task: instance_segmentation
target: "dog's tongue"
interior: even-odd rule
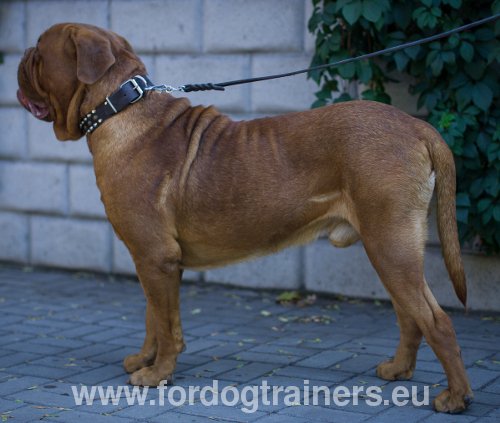
[[[20,89],[18,89],[17,94],[18,99],[21,104],[37,118],[41,120],[48,116],[49,112],[48,107],[42,104],[38,103],[38,104],[28,99]]]
[[[37,105],[32,102],[29,102],[28,105],[30,111],[35,117],[39,119],[43,119],[48,115],[49,111],[47,107],[41,107]]]

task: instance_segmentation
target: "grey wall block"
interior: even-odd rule
[[[217,269],[210,270],[205,273],[205,280],[209,282],[215,282],[228,283],[245,287],[284,289],[298,289],[301,284],[301,248],[291,248],[274,255],[268,256]]]

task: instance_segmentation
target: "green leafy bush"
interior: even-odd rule
[[[410,87],[410,93],[418,95],[418,108],[425,107],[428,112],[427,120],[438,129],[455,155],[457,171],[457,216],[461,240],[479,240],[483,250],[500,252],[500,131],[499,127],[500,59],[500,20],[434,42],[410,48],[369,61],[361,61],[310,73],[320,87],[313,107],[351,99],[345,84],[338,79],[361,82],[364,88],[360,98],[391,103],[385,87],[395,70],[411,75],[415,81]],[[312,65],[324,64],[378,50],[433,35],[500,12],[500,0],[428,0],[313,0],[314,10],[309,22],[309,30],[315,35],[316,43]]]

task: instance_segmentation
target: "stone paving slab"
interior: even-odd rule
[[[140,285],[134,280],[109,276],[20,268],[5,265],[0,268],[0,420],[10,422],[46,421],[51,422],[188,422],[225,421],[266,423],[351,422],[497,422],[500,416],[500,315],[491,313],[472,313],[465,315],[461,310],[449,310],[462,347],[464,359],[475,393],[475,401],[464,414],[451,416],[435,413],[429,405],[396,405],[389,399],[397,386],[416,392],[420,400],[428,386],[432,400],[446,382],[445,376],[431,349],[423,342],[413,381],[389,382],[378,379],[375,374],[376,365],[393,354],[397,344],[398,330],[391,304],[323,296],[302,307],[276,304],[277,292],[228,288],[222,285],[185,283],[181,290],[182,317],[187,349],[179,356],[174,385],[164,391],[164,403],[160,405],[160,391],[152,387],[144,397],[144,405],[128,402],[124,395],[116,403],[94,400],[93,405],[77,404],[71,389],[98,386],[133,390],[121,365],[123,357],[139,349],[144,333],[145,303]],[[382,404],[371,407],[361,393],[358,404],[337,389],[370,386],[381,389]],[[271,387],[298,387],[299,401],[290,396],[293,390],[277,392],[277,403],[271,403],[263,391],[256,387],[265,381]],[[204,387],[207,395],[202,397],[200,391],[193,393],[193,404],[182,400],[182,390],[190,386]],[[220,403],[223,391],[229,400],[237,387],[239,396],[231,406]],[[207,390],[214,384],[218,380],[217,392],[220,402],[207,405],[215,395]],[[318,396],[318,405],[312,403],[314,390],[329,389]],[[258,398],[259,402],[255,409],[248,400]]]

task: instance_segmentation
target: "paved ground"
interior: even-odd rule
[[[183,325],[188,348],[179,358],[175,383],[177,388],[167,388],[163,407],[159,403],[159,390],[149,389],[145,405],[129,405],[123,396],[117,404],[76,405],[70,386],[95,385],[118,387],[128,380],[120,364],[125,355],[137,350],[142,341],[144,302],[140,286],[132,280],[116,280],[101,276],[1,267],[0,275],[0,419],[9,422],[47,421],[56,422],[129,422],[136,421],[165,422],[204,422],[210,420],[301,423],[314,421],[355,423],[360,421],[381,422],[500,422],[500,316],[487,313],[466,315],[451,311],[475,394],[475,401],[466,413],[452,416],[433,413],[431,406],[396,406],[389,400],[396,386],[417,387],[421,401],[425,386],[429,386],[431,399],[446,384],[441,367],[426,344],[422,345],[414,381],[386,383],[375,377],[375,364],[394,353],[398,332],[391,306],[386,304],[320,297],[310,305],[302,307],[275,304],[276,293],[236,289],[219,286],[186,283],[182,290]],[[182,394],[179,387],[212,386],[214,378],[219,381],[219,402],[224,387],[238,386],[243,397],[235,406],[203,405],[198,394],[193,396],[194,404],[179,405]],[[328,406],[324,396],[319,398],[320,405],[309,406],[289,387],[287,404],[282,391],[277,404],[265,404],[264,391],[253,391],[264,379],[271,386],[298,386],[303,394],[314,386],[327,386],[330,390]],[[334,389],[342,385],[350,389],[371,386],[380,387],[382,405],[370,407],[361,393],[358,406]],[[261,401],[256,412],[246,414],[241,408],[252,409],[252,397]],[[234,398],[228,390],[228,400]]]

